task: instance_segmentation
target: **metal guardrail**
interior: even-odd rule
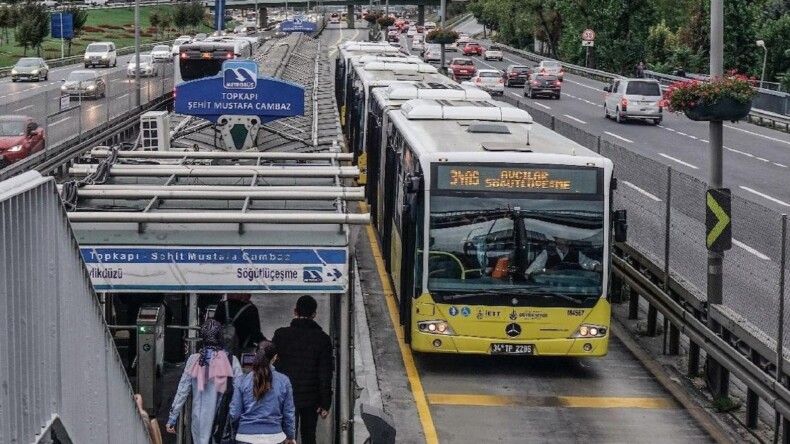
[[[790,115],[784,115],[763,110],[753,108],[746,119],[749,122],[781,131],[790,132]],[[615,78],[624,78],[623,76],[567,63],[561,62],[562,66],[567,72],[600,81],[608,82]],[[535,62],[553,59],[530,52],[502,44],[496,44],[506,51]],[[645,75],[650,78],[655,78],[665,87],[676,81],[690,80],[689,79],[650,71],[646,71]],[[780,94],[786,94],[770,90],[760,89],[760,93],[773,95]]]
[[[47,65],[51,68],[72,65],[82,63],[83,59],[83,55],[79,55],[77,56],[71,56],[62,58],[50,59],[46,60]],[[150,50],[157,45],[170,45],[175,40],[168,40],[166,41],[150,43],[141,45],[141,51],[146,51]],[[130,47],[126,47],[117,49],[117,55],[120,56],[126,55],[134,53],[134,46]],[[7,67],[0,67],[0,78],[9,76],[14,66],[9,66]]]
[[[639,308],[639,297],[645,298],[651,308],[648,312],[659,313],[689,340],[688,375],[698,375],[701,349],[747,386],[746,421],[747,427],[755,427],[757,423],[758,404],[760,399],[786,419],[790,417],[790,392],[782,381],[790,371],[790,361],[783,356],[781,360],[781,369],[777,377],[777,359],[776,344],[769,339],[757,337],[746,321],[726,307],[717,305],[711,306],[686,290],[682,285],[673,279],[665,283],[665,273],[639,252],[624,243],[616,246],[613,258],[614,278],[627,285],[629,292],[629,318],[636,319]],[[716,333],[707,327],[706,321],[709,317],[715,319],[723,331]]]

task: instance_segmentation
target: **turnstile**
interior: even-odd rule
[[[137,392],[143,396],[143,406],[151,417],[155,415],[161,403],[162,393],[161,383],[164,357],[165,309],[164,304],[144,304],[139,310],[137,318]]]

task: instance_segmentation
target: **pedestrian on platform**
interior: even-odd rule
[[[326,419],[332,402],[333,351],[330,338],[315,321],[317,310],[317,302],[312,296],[304,295],[298,299],[294,313],[295,317],[289,326],[277,329],[272,339],[277,348],[279,357],[276,369],[286,375],[292,383],[296,410],[296,422],[300,435],[300,443],[305,444],[315,444],[318,418]]]
[[[245,374],[236,386],[230,408],[230,417],[233,422],[238,424],[237,433],[235,437],[237,443],[256,444],[295,444],[296,427],[295,409],[293,399],[293,390],[288,377],[276,371],[272,365],[277,359],[277,348],[272,342],[265,341],[260,344],[251,372]]]
[[[230,321],[234,328],[236,338],[229,341],[229,338],[224,338],[225,342],[225,349],[238,357],[241,353],[248,352],[254,352],[259,342],[266,340],[265,336],[261,333],[261,326],[258,308],[250,301],[251,297],[251,293],[228,293],[225,301],[219,302],[213,318],[224,325]]]
[[[222,324],[211,318],[202,325],[200,333],[202,346],[198,353],[191,355],[187,360],[172,406],[166,427],[167,432],[175,434],[175,425],[190,391],[192,395],[191,431],[194,444],[216,444],[212,438],[212,429],[217,409],[223,394],[228,390],[234,390],[228,384],[228,378],[233,377],[233,384],[237,384],[243,374],[239,361],[223,349],[221,338]]]

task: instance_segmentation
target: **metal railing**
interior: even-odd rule
[[[132,389],[109,331],[53,179],[33,171],[0,183],[0,253],[4,266],[0,268],[0,310],[7,315],[3,333],[0,337],[0,375],[4,388],[0,393],[0,443],[52,442],[51,433],[56,434],[60,442],[138,444],[150,443],[150,438],[134,401]]]
[[[754,103],[766,103],[776,110],[783,111],[782,113],[761,109],[753,108],[746,120],[752,123],[783,131],[790,132],[790,94],[778,92],[766,89],[760,89]],[[604,82],[608,82],[615,78],[623,78],[623,76],[567,63],[562,61],[561,63],[566,72]],[[551,59],[532,52],[523,50],[502,44],[496,44],[508,52],[514,54],[531,61],[538,62]],[[664,88],[675,81],[681,81],[690,79],[649,71],[645,71],[646,77],[658,79]]]
[[[615,272],[631,289],[629,316],[636,318],[639,310],[638,299],[641,294],[648,301],[647,336],[658,334],[658,312],[673,325],[667,333],[669,354],[678,354],[681,333],[689,338],[689,374],[698,374],[701,347],[750,388],[747,394],[748,426],[756,426],[757,395],[787,418],[790,394],[776,379],[785,380],[790,373],[790,363],[783,353],[780,378],[775,378],[777,346],[790,347],[790,316],[784,312],[784,301],[790,294],[783,280],[787,272],[787,250],[781,247],[790,243],[790,237],[783,228],[786,216],[737,196],[732,196],[732,219],[733,249],[727,252],[723,263],[725,279],[723,305],[710,307],[705,296],[707,277],[705,237],[705,183],[584,130],[565,120],[520,99],[504,96],[504,100],[528,111],[535,121],[612,160],[616,166],[615,173],[619,183],[613,202],[614,208],[627,210],[630,229],[628,245],[619,245],[614,265]],[[703,321],[710,316],[724,327],[721,333],[709,331]]]

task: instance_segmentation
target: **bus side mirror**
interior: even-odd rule
[[[613,213],[614,234],[615,242],[626,242],[627,240],[628,223],[627,222],[627,210],[618,210]]]
[[[415,176],[408,174],[405,178],[405,182],[406,190],[409,194],[418,192],[420,189],[422,181],[422,176]]]

